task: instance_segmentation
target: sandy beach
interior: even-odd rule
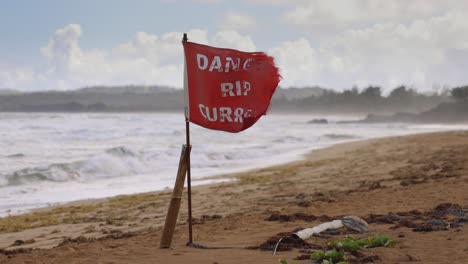
[[[283,165],[217,177],[237,180],[206,186],[200,186],[193,189],[194,243],[228,249],[204,249],[187,247],[188,231],[186,201],[184,197],[172,249],[159,249],[160,238],[171,191],[122,196],[99,200],[84,201],[38,210],[32,213],[0,219],[0,263],[276,263],[282,259],[298,263],[312,263],[312,260],[294,260],[304,254],[299,247],[272,255],[272,250],[249,249],[245,247],[257,247],[278,233],[289,232],[301,227],[310,227],[347,215],[356,215],[368,221],[370,234],[352,234],[359,238],[379,233],[398,241],[395,246],[361,250],[362,256],[350,256],[349,263],[404,263],[408,262],[431,263],[457,263],[468,258],[468,232],[466,228],[468,202],[468,131],[455,131],[379,139],[341,144],[312,152],[303,160]],[[338,232],[310,238],[308,242],[316,248],[325,248],[328,242],[345,237],[346,232]]]

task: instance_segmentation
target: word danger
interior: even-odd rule
[[[249,62],[253,60],[251,58],[247,59],[243,62],[242,62],[241,58],[234,58],[229,57],[223,58],[220,56],[214,56],[211,62],[207,55],[201,54],[197,54],[196,56],[198,68],[203,71],[207,70],[211,72],[215,71],[220,72],[224,72],[228,73],[232,70],[233,71],[246,70],[249,66]],[[242,68],[240,68],[241,66],[242,64]]]
[[[215,107],[211,108],[202,104],[199,104],[199,109],[202,116],[209,121],[214,122],[234,122],[243,123],[244,119],[251,116],[252,110],[246,110],[240,107],[233,109],[229,107],[221,107],[217,108]]]

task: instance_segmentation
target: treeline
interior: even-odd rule
[[[163,87],[159,88],[138,86],[127,86],[123,87],[95,87],[85,88],[74,91],[54,91],[0,95],[0,111],[7,112],[161,112],[176,111],[183,112],[183,105],[184,99],[182,90],[171,89]]]
[[[403,112],[416,113],[426,111],[444,102],[448,102],[454,99],[450,90],[440,93],[425,94],[404,86],[397,87],[386,96],[384,96],[381,88],[377,86],[370,86],[361,90],[354,88],[340,92],[331,90],[325,90],[319,95],[315,95],[303,98],[297,98],[293,100],[288,100],[284,97],[276,97],[272,102],[272,109],[278,111],[290,111],[311,112],[325,114],[362,114],[377,113],[381,114]]]
[[[420,123],[458,123],[456,122],[464,123],[468,122],[468,86],[459,87],[453,88],[449,93],[452,99],[451,101],[442,103],[426,111],[418,113],[412,113],[401,111],[391,115],[382,115],[370,114],[364,119],[359,122],[379,123],[380,122],[397,122]]]
[[[340,92],[318,87],[302,88],[278,88],[273,97],[270,109],[273,112],[289,112],[294,113],[298,112],[324,114],[389,114],[401,112],[414,113],[420,113],[436,107],[442,103],[457,101],[468,104],[468,86],[457,87],[442,93],[424,94],[404,86],[397,87],[387,95],[384,96],[381,88],[376,86],[370,86],[362,90],[354,88]],[[184,107],[184,95],[182,90],[165,87],[153,86],[132,86],[104,87],[90,87],[72,91],[50,91],[29,93],[11,92],[0,94],[0,112],[170,112],[182,112]]]

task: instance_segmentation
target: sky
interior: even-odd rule
[[[285,88],[318,86],[339,90],[377,85],[388,91],[400,85],[405,85],[425,92],[468,84],[468,1],[460,0],[242,0],[235,1],[223,0],[66,0],[17,0],[2,2],[0,8],[0,89],[14,89],[24,91],[55,90],[69,90],[98,85],[159,85],[182,88],[183,52],[181,42],[183,32],[188,33],[189,41],[220,47],[251,51],[263,51],[274,57],[283,77],[280,86]]]

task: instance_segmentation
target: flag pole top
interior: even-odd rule
[[[183,36],[182,42],[183,40],[183,42],[187,42],[188,41],[187,34],[188,33],[184,33]]]

